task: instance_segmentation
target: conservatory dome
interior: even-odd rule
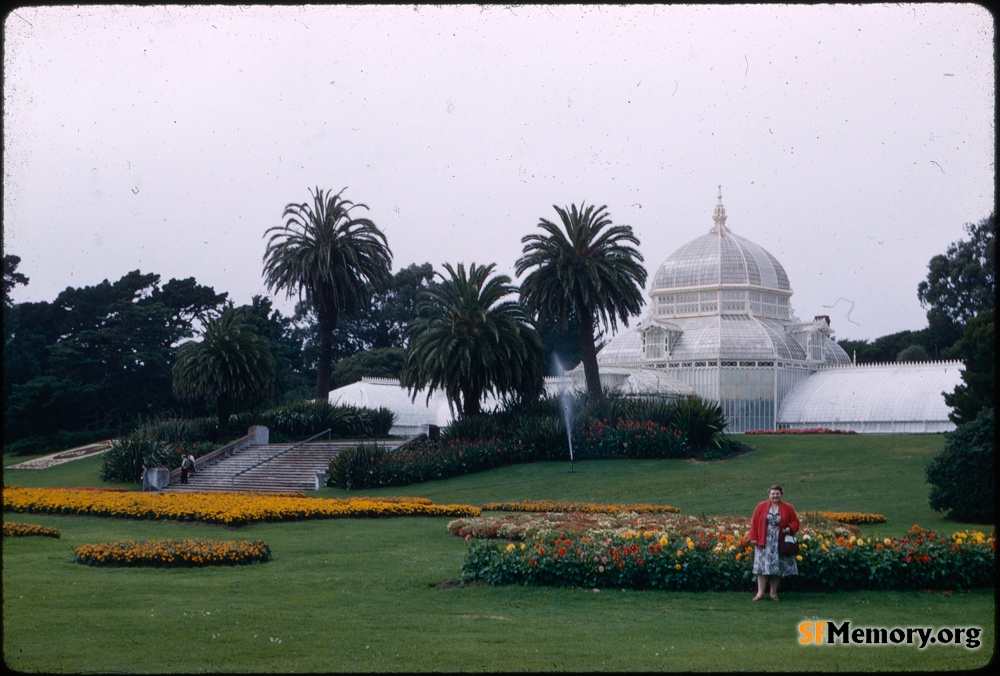
[[[755,316],[789,320],[791,313],[789,301],[792,292],[786,272],[778,260],[764,248],[749,240],[733,234],[726,225],[726,214],[720,190],[713,216],[714,224],[709,232],[685,244],[665,260],[654,276],[650,292],[655,316],[661,318],[726,314],[751,314]]]

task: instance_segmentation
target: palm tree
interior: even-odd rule
[[[271,391],[275,378],[275,363],[268,340],[257,333],[240,312],[228,308],[220,314],[211,318],[206,322],[201,342],[186,342],[178,347],[176,360],[172,368],[172,390],[179,399],[215,398],[220,437],[225,437],[237,397],[262,395]]]
[[[522,238],[523,252],[515,267],[518,276],[531,269],[521,284],[522,301],[541,323],[555,317],[565,328],[575,315],[589,400],[598,402],[602,397],[596,354],[595,327],[599,322],[614,331],[618,318],[627,326],[629,316],[637,314],[643,304],[642,289],[646,280],[643,258],[636,248],[640,244],[629,225],[613,225],[604,205],[596,209],[584,203],[579,210],[575,204],[568,209],[554,206],[560,217],[562,228],[544,218],[537,224],[546,234],[529,234]]]
[[[369,208],[363,204],[355,204],[342,198],[343,190],[336,194],[317,189],[311,192],[313,204],[288,204],[284,210],[285,225],[268,228],[264,236],[270,235],[264,257],[265,282],[269,290],[285,289],[289,297],[298,294],[315,310],[319,326],[320,341],[315,394],[317,399],[325,399],[329,393],[332,368],[332,336],[342,312],[354,306],[369,307],[371,293],[384,291],[391,279],[392,253],[383,232],[369,219],[351,217],[351,211],[356,208]]]
[[[406,333],[408,344],[401,380],[415,399],[417,390],[427,387],[429,397],[435,389],[443,390],[451,403],[456,405],[463,417],[481,412],[481,399],[487,392],[528,396],[536,395],[541,391],[542,377],[541,342],[520,302],[504,299],[518,291],[507,275],[491,275],[495,265],[479,266],[472,262],[467,273],[461,262],[456,269],[445,263],[448,277],[437,273],[442,282],[422,294],[418,308],[418,318],[409,324]]]

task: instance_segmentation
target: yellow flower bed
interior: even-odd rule
[[[119,518],[194,521],[236,526],[257,522],[333,518],[417,516],[480,516],[480,509],[468,505],[436,505],[426,498],[397,498],[365,497],[340,499],[281,496],[263,493],[221,492],[162,493],[93,491],[68,489],[5,487],[3,493],[3,511],[86,515]]]
[[[539,501],[500,502],[483,504],[482,511],[545,512],[573,512],[595,514],[652,513],[680,513],[681,509],[666,505],[636,504],[612,504],[585,503],[543,500]]]
[[[56,529],[35,524],[14,523],[5,521],[3,523],[3,537],[15,537],[38,536],[61,538],[60,532]]]
[[[820,511],[806,513],[816,515],[844,523],[858,525],[882,523],[886,523],[886,517],[880,514],[853,512],[841,512]]]
[[[75,562],[90,566],[111,567],[172,567],[233,566],[269,561],[271,557],[270,549],[265,542],[227,541],[195,540],[140,541],[125,541],[86,545],[76,548]]]

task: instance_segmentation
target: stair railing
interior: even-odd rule
[[[200,456],[195,459],[195,469],[199,470],[220,460],[224,459],[249,447],[255,445],[257,437],[252,427],[248,434],[229,443],[217,449]],[[175,484],[179,480],[181,472],[180,466],[170,471],[170,485]]]
[[[327,429],[303,441],[297,443],[242,470],[232,475],[231,480],[231,489],[235,490],[235,481],[236,477],[260,466],[267,463],[267,476],[270,477],[270,461],[305,444],[331,432],[331,429]]]

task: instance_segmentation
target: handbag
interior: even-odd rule
[[[799,549],[799,545],[794,535],[789,533],[787,534],[780,535],[778,542],[778,550],[779,556],[794,556],[798,555]]]

